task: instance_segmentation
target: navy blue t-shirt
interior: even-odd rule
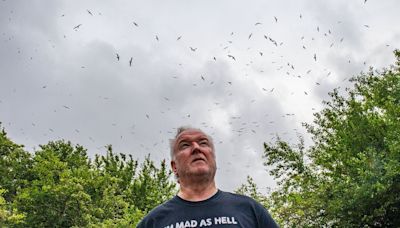
[[[177,228],[200,227],[231,227],[254,228],[261,228],[278,227],[265,208],[260,204],[251,198],[246,196],[225,192],[218,190],[217,193],[207,200],[196,202],[187,201],[177,196],[152,210],[139,224],[137,228]]]

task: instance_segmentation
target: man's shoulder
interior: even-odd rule
[[[259,202],[252,198],[248,196],[235,193],[225,192],[223,193],[224,197],[224,198],[228,199],[227,201],[234,205],[235,208],[239,208],[241,212],[247,213],[251,212],[256,218],[256,222],[257,221],[259,225],[258,227],[278,227],[278,226],[269,213],[266,207]]]
[[[243,203],[258,204],[258,202],[252,198],[248,196],[235,193],[229,192],[221,191],[223,196],[225,199],[235,201],[233,202]]]
[[[139,224],[138,227],[150,227],[148,226],[161,218],[164,218],[171,215],[170,214],[175,210],[171,209],[174,207],[175,197],[159,205],[151,210],[142,220]]]

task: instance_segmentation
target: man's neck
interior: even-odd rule
[[[180,189],[178,193],[178,196],[183,199],[189,201],[197,202],[198,201],[202,201],[207,199],[211,197],[215,194],[216,194],[218,190],[216,187],[215,182],[213,182],[207,185],[191,185],[187,186],[181,183]]]

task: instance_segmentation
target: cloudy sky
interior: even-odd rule
[[[149,153],[154,161],[169,160],[169,139],[173,137],[176,127],[186,125],[198,126],[214,137],[218,165],[217,182],[220,189],[232,191],[245,182],[247,174],[254,178],[262,191],[275,186],[262,163],[263,142],[273,142],[277,135],[296,145],[298,135],[304,135],[309,146],[310,140],[301,124],[313,120],[313,113],[322,109],[322,101],[333,88],[350,86],[347,79],[372,66],[379,68],[394,63],[393,51],[400,43],[399,13],[400,4],[399,0],[356,0],[352,1],[342,0],[317,1],[303,0],[256,0],[252,1],[210,0],[149,0],[145,1],[127,0],[106,1],[102,0],[75,1],[59,0],[0,0],[0,121],[12,140],[25,146],[30,151],[51,140],[64,139],[86,146],[89,154],[105,154],[105,145],[112,144],[116,152],[128,153],[141,160]]]

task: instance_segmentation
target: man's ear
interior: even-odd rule
[[[176,174],[177,170],[175,161],[173,159],[171,162],[171,167],[173,172]]]

